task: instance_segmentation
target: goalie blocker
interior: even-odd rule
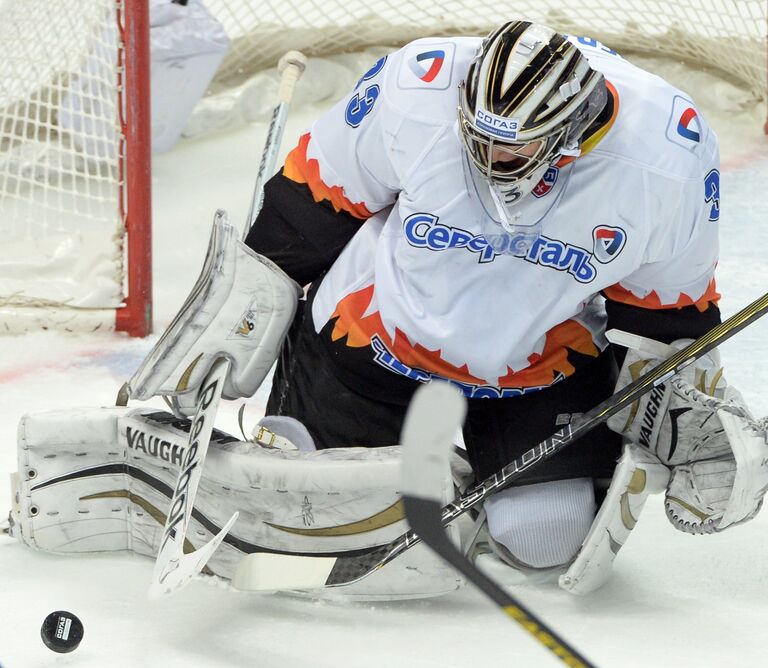
[[[202,272],[185,303],[128,383],[128,393],[134,399],[147,400],[157,395],[169,396],[176,415],[191,415],[194,411],[197,392],[216,358],[223,357],[230,361],[231,367],[224,386],[223,398],[230,399],[251,396],[259,387],[275,360],[284,337],[293,319],[302,288],[271,261],[253,251],[237,238],[237,233],[223,210],[215,213],[212,232]]]

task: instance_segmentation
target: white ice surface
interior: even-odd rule
[[[259,668],[460,667],[471,665],[530,667],[560,665],[474,590],[466,589],[440,599],[393,603],[314,602],[282,595],[245,595],[199,580],[175,597],[151,604],[145,595],[152,573],[151,560],[122,554],[67,558],[33,552],[7,537],[0,537],[0,664],[5,668],[64,666],[75,668],[255,666]],[[768,607],[768,513],[721,535],[694,537],[675,532],[667,523],[659,499],[652,499],[616,564],[614,577],[606,587],[587,598],[575,598],[552,585],[515,587],[512,592],[601,667],[677,667],[764,666]],[[263,120],[243,128],[230,121],[226,133],[185,140],[171,153],[157,158],[154,163],[155,229],[155,331],[161,333],[194,282],[200,267],[215,207],[227,208],[236,222],[244,220],[266,130]],[[0,510],[10,507],[8,474],[16,469],[16,426],[22,413],[78,405],[108,405],[156,338],[135,341],[114,333],[76,337],[49,332],[0,339]],[[768,143],[760,131],[759,110],[739,110],[738,90],[706,79],[697,99],[722,138],[723,154],[722,258],[717,275],[726,317],[762,294],[768,285],[768,199]],[[739,387],[757,415],[767,414],[767,318],[745,330],[721,348],[729,381]],[[63,608],[78,614],[85,624],[85,639],[75,654],[59,656],[52,653],[40,642],[39,628],[46,613]],[[283,146],[283,156],[322,105],[292,115]],[[236,433],[235,402],[222,407],[218,427]],[[667,76],[689,82],[704,75],[674,68]],[[263,409],[264,389],[250,403],[254,421]],[[335,69],[331,89],[340,85]]]

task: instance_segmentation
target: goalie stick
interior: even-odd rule
[[[495,474],[461,494],[442,509],[442,524],[446,525],[496,492],[504,488],[539,462],[549,458],[632,403],[651,389],[663,383],[702,356],[768,312],[768,292],[684,348],[679,350],[642,376],[528,451]],[[246,556],[239,565],[233,583],[238,589],[251,590],[301,589],[343,586],[359,581],[382,567],[419,542],[420,538],[415,531],[411,530],[387,544],[359,553],[330,557],[313,557],[256,553]]]
[[[274,171],[277,156],[287,118],[289,105],[292,98],[295,86],[306,66],[306,58],[300,51],[287,51],[279,61],[277,69],[281,76],[278,92],[279,103],[274,109],[271,119],[265,144],[243,233],[243,239],[246,238],[262,206],[263,201],[265,181],[271,177]]]
[[[447,383],[437,382],[419,388],[409,406],[401,437],[403,451],[401,491],[407,520],[411,527],[426,545],[477,587],[506,614],[564,663],[575,668],[593,668],[594,665],[573,648],[545,623],[479,570],[456,548],[447,535],[441,519],[442,508],[441,501],[444,481],[449,473],[453,436],[463,423],[466,412],[466,399]]]
[[[150,598],[158,598],[182,589],[205,565],[237,519],[238,513],[234,514],[212,540],[197,550],[184,555],[185,539],[218,405],[230,367],[230,361],[222,357],[214,361],[208,374],[199,389],[187,445],[166,521],[149,591]],[[243,233],[245,239],[262,205],[265,180],[272,174],[294,87],[305,67],[306,59],[299,51],[289,51],[279,60],[278,71],[282,74],[279,89],[279,102],[273,113]],[[162,357],[164,344],[167,348],[185,324],[183,319],[206,286],[206,279],[211,272],[220,270],[214,265],[218,257],[210,251],[201,275],[181,309],[142,365],[158,362],[153,356]],[[125,385],[118,395],[118,405],[126,405],[130,390]],[[183,413],[174,395],[171,405],[176,415]],[[217,211],[215,220],[226,219],[226,212]]]
[[[211,370],[199,390],[194,418],[191,422],[188,439],[168,513],[149,591],[149,598],[156,599],[180,590],[200,572],[230,530],[238,516],[237,511],[214,538],[202,547],[186,554],[184,548],[186,534],[192,513],[196,494],[213,427],[214,420],[230,363],[226,358],[218,358],[213,364]]]

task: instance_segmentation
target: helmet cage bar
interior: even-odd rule
[[[556,133],[532,139],[526,142],[506,142],[495,139],[477,130],[459,106],[458,111],[463,141],[468,154],[475,167],[491,181],[503,183],[525,179],[538,169],[545,162],[552,163],[559,158],[559,153],[568,128],[562,128]],[[513,153],[518,160],[507,165],[501,161],[494,163],[492,159],[495,148]],[[517,151],[537,141],[541,144],[531,156],[521,155]]]

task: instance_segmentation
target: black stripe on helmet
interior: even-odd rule
[[[509,113],[523,102],[535,89],[548,73],[553,63],[563,58],[570,45],[566,40],[565,35],[555,34],[548,44],[541,50],[515,80],[514,84],[504,96],[500,96],[498,110],[494,112],[503,116]],[[501,82],[501,78],[499,78],[499,87]]]
[[[486,76],[485,105],[488,110],[495,112],[501,99],[501,84],[505,70],[510,58],[514,53],[519,39],[532,24],[528,20],[507,23],[503,31],[498,32],[499,39],[495,41],[495,50],[486,54],[490,59]],[[489,46],[494,46],[494,42],[490,42]]]
[[[478,70],[478,63],[474,60],[470,65],[465,82],[464,91],[464,98],[466,106],[470,113],[474,116],[476,105]]]
[[[496,61],[498,57],[498,38],[507,31],[516,29],[523,22],[508,22],[491,33],[484,39],[481,51],[475,59],[478,71],[482,69],[482,63],[485,61],[489,62],[487,70],[494,70]],[[489,79],[486,79],[485,86],[486,95],[489,88]]]
[[[473,115],[476,109],[477,101],[479,77],[483,60],[489,57],[489,48],[500,34],[518,22],[509,22],[502,25],[493,31],[483,39],[482,43],[471,62],[465,80],[465,105],[468,111]]]

